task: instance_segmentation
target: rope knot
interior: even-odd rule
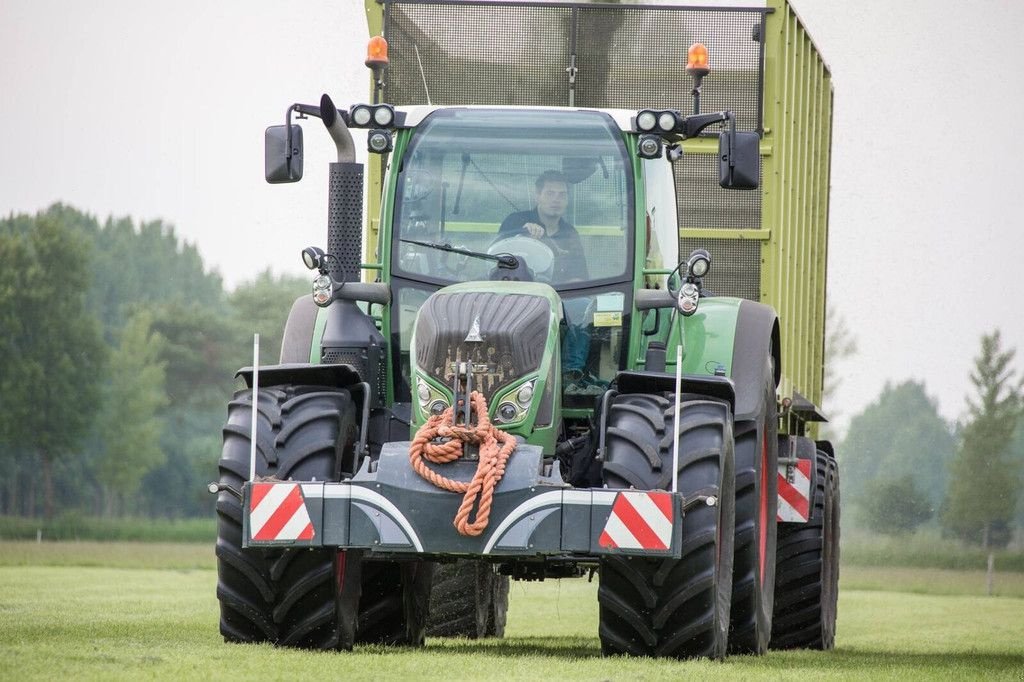
[[[432,416],[417,431],[410,448],[410,464],[419,475],[439,488],[463,494],[463,500],[453,522],[459,533],[465,536],[479,536],[487,526],[495,487],[504,475],[507,461],[516,447],[515,438],[493,426],[488,417],[486,402],[479,392],[473,391],[470,396],[470,403],[477,422],[475,427],[454,423],[454,408],[449,407],[440,416]],[[480,446],[478,466],[473,478],[469,483],[451,480],[429,468],[424,460],[441,464],[462,458],[465,444]],[[468,520],[475,505],[476,509],[475,520]]]

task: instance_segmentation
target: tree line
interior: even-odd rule
[[[283,328],[291,303],[310,288],[306,278],[274,275],[267,270],[228,292],[218,274],[206,267],[195,246],[182,241],[171,226],[159,220],[137,223],[125,218],[104,221],[58,203],[35,215],[16,214],[0,220],[0,463],[0,514],[51,517],[62,513],[177,517],[207,515],[213,506],[204,484],[215,479],[226,405],[236,385],[233,372],[252,361],[251,342],[254,330],[261,334],[261,363],[277,362]]]
[[[852,503],[854,515],[849,518],[876,532],[894,535],[905,534],[927,523],[939,526],[944,534],[986,547],[1007,545],[1015,528],[1024,528],[1024,399],[1021,381],[1013,364],[1016,350],[1004,348],[999,330],[983,335],[970,377],[971,386],[962,419],[950,424],[939,415],[936,402],[928,396],[923,382],[911,381],[886,385],[877,399],[851,420],[847,434],[837,449],[843,478],[844,503]]]

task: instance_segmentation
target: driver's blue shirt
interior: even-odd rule
[[[565,283],[569,281],[589,278],[581,242],[575,227],[560,217],[558,232],[554,235],[545,234],[540,240],[554,251],[554,264],[553,283]],[[504,238],[527,233],[522,230],[527,223],[543,224],[536,209],[514,213],[505,218],[499,229],[499,237]]]

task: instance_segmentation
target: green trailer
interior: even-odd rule
[[[301,255],[315,275],[312,294],[296,301],[288,318],[279,366],[240,369],[246,384],[229,406],[217,491],[220,627],[226,640],[345,650],[362,641],[422,646],[425,635],[501,636],[510,581],[599,575],[600,637],[604,653],[680,657],[762,654],[771,647],[832,648],[838,573],[838,472],[831,444],[815,439],[821,396],[831,97],[830,75],[791,7],[774,2],[758,9],[542,3],[391,0],[365,4],[372,38],[366,64],[372,69],[370,101],[339,109],[326,94],[317,105],[290,105],[285,125],[267,128],[267,181],[288,183],[302,178],[303,132],[292,117],[319,117],[336,146],[339,160],[331,164],[327,248],[309,247]],[[365,129],[371,161],[356,164],[351,128]],[[364,178],[368,178],[369,213],[363,221]]]

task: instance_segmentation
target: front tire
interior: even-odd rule
[[[221,607],[220,631],[227,642],[269,642],[282,646],[316,649],[350,649],[358,642],[423,646],[433,564],[426,562],[365,561],[362,552],[325,549],[242,549],[242,503],[225,490],[217,500],[218,528],[218,597]],[[256,475],[296,481],[336,481],[355,472],[356,408],[347,390],[310,386],[269,387],[259,390]],[[239,491],[249,478],[252,391],[238,391],[229,405],[220,470],[220,482]]]
[[[338,553],[331,550],[285,549],[275,550],[242,549],[242,504],[233,494],[222,490],[217,499],[218,534],[216,553],[218,560],[217,594],[221,607],[220,630],[227,642],[270,642],[286,646],[320,649],[351,649],[355,612],[345,606],[338,579]],[[256,472],[258,476],[275,476],[283,480],[337,480],[340,464],[356,439],[355,407],[347,390],[305,386],[266,388],[259,392]],[[252,391],[239,391],[229,405],[222,455],[219,464],[221,484],[240,490],[249,477]]]
[[[657,395],[631,394],[616,396],[609,408],[604,474],[608,488],[671,489],[673,446],[679,440],[678,490],[687,498],[711,489],[718,495],[715,506],[699,503],[688,510],[682,520],[682,559],[671,559],[613,555],[602,558],[599,594],[601,643],[604,654],[684,658],[699,657],[724,658],[727,650],[733,559],[735,478],[731,411],[726,403],[689,396],[682,403],[677,427],[674,400]]]
[[[760,413],[753,419],[735,423],[736,486],[736,512],[735,551],[729,647],[730,653],[763,655],[767,650],[771,636],[775,586],[777,519],[777,499],[778,424],[774,377],[769,360],[766,364]]]
[[[836,461],[822,450],[817,450],[815,457],[815,487],[810,519],[802,524],[780,524],[779,531],[775,603],[771,648],[778,649],[804,648],[830,650],[834,647],[837,607],[839,568],[839,528],[840,516],[839,473]]]

